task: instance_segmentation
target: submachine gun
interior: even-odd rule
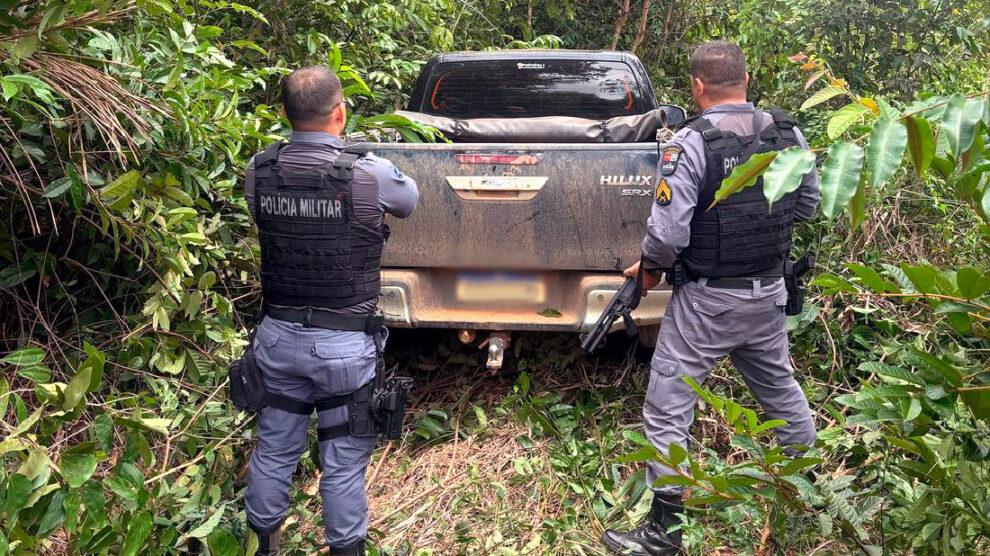
[[[593,354],[605,341],[605,337],[611,329],[616,320],[621,317],[624,323],[627,334],[631,337],[638,334],[638,328],[631,315],[632,311],[638,307],[641,299],[641,293],[642,279],[639,275],[637,278],[627,278],[600,315],[593,329],[589,333],[580,335],[581,348],[589,354]]]

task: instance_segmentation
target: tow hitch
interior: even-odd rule
[[[491,371],[498,371],[503,366],[505,351],[508,347],[510,343],[510,337],[508,333],[502,332],[494,332],[478,346],[481,348],[487,347],[487,352],[486,367]],[[470,344],[476,339],[476,331],[464,329],[458,333],[458,337],[461,342],[465,344]]]

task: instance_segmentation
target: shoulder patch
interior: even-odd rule
[[[669,205],[672,199],[672,191],[670,188],[669,184],[665,178],[660,178],[655,193],[655,199],[658,206],[665,206]]]
[[[671,145],[664,148],[661,155],[660,168],[661,175],[666,176],[670,176],[676,171],[680,157],[683,151],[682,147],[678,145]]]

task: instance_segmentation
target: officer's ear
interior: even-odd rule
[[[695,98],[703,97],[705,92],[705,87],[704,83],[701,79],[696,77],[692,77],[692,91]]]
[[[341,125],[345,125],[347,116],[346,106],[346,102],[342,101],[332,109],[331,116],[332,121]]]

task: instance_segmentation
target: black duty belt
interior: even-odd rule
[[[751,277],[729,278],[707,278],[706,286],[719,289],[730,289],[749,290],[753,288],[754,282],[760,282],[761,287],[774,284],[782,279],[779,275],[772,277]]]
[[[372,335],[378,334],[384,326],[384,316],[378,311],[368,315],[344,315],[332,314],[325,311],[310,309],[281,308],[268,306],[263,310],[266,315],[278,320],[286,321],[301,324],[305,327],[344,331],[362,331]]]

